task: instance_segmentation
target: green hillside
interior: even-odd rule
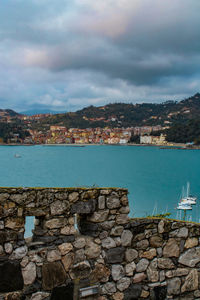
[[[182,124],[190,120],[200,118],[200,95],[199,93],[189,98],[179,102],[169,101],[159,104],[144,103],[142,104],[133,104],[117,103],[105,105],[100,107],[90,106],[78,111],[71,113],[56,114],[38,121],[32,123],[33,128],[43,127],[48,124],[60,125],[68,127],[80,128],[97,127],[105,127],[107,126],[112,127],[151,126],[155,125],[170,126],[178,123]]]

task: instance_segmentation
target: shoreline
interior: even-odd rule
[[[79,144],[19,144],[15,143],[9,144],[2,144],[1,142],[0,146],[11,146],[9,147],[18,146],[28,146],[26,147],[35,146],[41,146],[54,147],[58,146],[73,147],[77,147],[96,146],[126,146],[145,147],[156,147],[161,149],[162,150],[200,150],[200,146],[193,146],[187,147],[187,145],[185,144],[178,144],[178,143],[171,145],[165,145],[147,144],[137,144],[133,143],[119,144]]]

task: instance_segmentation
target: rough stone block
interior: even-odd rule
[[[171,237],[187,238],[188,236],[188,228],[184,227],[181,228],[171,232],[170,234],[170,238]]]
[[[149,241],[146,239],[144,240],[140,240],[142,241],[137,242],[137,248],[142,250],[146,250],[147,249],[149,245]]]
[[[94,212],[96,208],[96,201],[95,199],[91,199],[87,201],[79,201],[79,202],[72,205],[71,209],[71,213],[85,214],[89,214]]]
[[[112,277],[114,281],[117,281],[124,277],[125,274],[124,269],[122,265],[112,265]]]
[[[149,264],[149,261],[147,259],[143,258],[144,259],[141,259],[138,263],[136,267],[136,272],[142,272],[146,271],[147,268]]]
[[[113,294],[112,297],[113,300],[123,300],[124,298],[124,296],[122,292],[117,292]]]
[[[116,247],[116,243],[115,240],[110,237],[108,237],[102,240],[102,247],[107,249],[114,248]]]
[[[121,263],[124,259],[125,252],[125,248],[123,247],[115,247],[117,248],[108,249],[110,250],[106,251],[106,259],[107,263]]]
[[[109,295],[113,295],[116,291],[116,288],[115,283],[111,282],[107,282],[103,287],[102,290],[103,294]]]
[[[78,262],[75,266],[74,264],[72,271],[70,273],[71,278],[74,279],[79,278],[81,279],[88,278],[91,272],[91,268],[89,263],[88,261],[84,261],[79,263]]]
[[[116,219],[116,223],[119,224],[127,224],[129,219],[128,215],[126,214],[119,214],[121,215],[117,215]]]
[[[74,260],[74,255],[73,253],[70,253],[66,254],[66,255],[62,257],[62,262],[66,271],[67,272],[68,272],[70,267]]]
[[[96,283],[103,282],[107,282],[109,279],[110,273],[110,269],[103,264],[96,264],[95,267],[90,276],[90,282]]]
[[[133,236],[132,232],[128,230],[124,230],[121,236],[122,247],[123,246],[131,246],[131,244]]]
[[[109,214],[109,210],[103,210],[101,211],[97,211],[92,214],[91,217],[88,218],[88,220],[92,222],[99,223],[106,221]]]
[[[51,213],[51,215],[60,215],[64,213],[67,208],[67,204],[63,201],[58,200],[54,202],[53,202],[50,207]]]
[[[50,250],[49,252],[48,250],[47,256],[47,260],[48,262],[52,262],[56,261],[61,260],[61,255],[60,251],[56,250]]]
[[[70,243],[64,243],[58,246],[59,250],[61,253],[61,255],[66,255],[68,253],[73,249],[73,245]]]
[[[181,289],[182,294],[183,293],[187,291],[187,292],[189,291],[193,291],[198,289],[198,273],[196,269],[192,269],[194,270],[191,270],[189,274],[186,276],[185,281]]]
[[[150,260],[154,258],[157,254],[156,253],[156,249],[154,248],[151,249],[147,251],[144,251],[140,256],[140,257],[150,259]]]
[[[62,192],[58,192],[60,193],[56,193],[55,196],[57,199],[62,200],[66,200],[68,196],[68,193]]]
[[[121,279],[117,282],[117,286],[118,290],[122,291],[121,292],[127,289],[129,286],[131,282],[130,278],[126,277],[125,277]]]
[[[189,269],[183,268],[178,268],[174,270],[170,270],[166,272],[166,277],[169,278],[176,277],[180,277],[188,274],[189,273]]]
[[[56,237],[54,236],[33,236],[33,242],[42,242],[46,244],[54,242],[56,239]]]
[[[105,209],[105,196],[99,196],[98,201],[98,208],[101,209]]]
[[[121,207],[120,206],[120,201],[118,197],[114,195],[110,196],[107,200],[107,206],[109,209],[113,209]]]
[[[174,238],[170,238],[166,244],[163,250],[163,256],[168,257],[179,257],[180,252],[178,244]]]
[[[8,199],[10,195],[8,194],[10,193],[0,193],[0,202],[2,202]]]
[[[191,248],[192,248],[198,245],[198,239],[194,237],[192,238],[188,238],[186,241],[184,246],[186,249]]]
[[[200,262],[200,247],[195,247],[197,248],[192,248],[183,253],[179,258],[178,262],[189,267],[193,267],[198,263]]]
[[[175,277],[173,278],[168,280],[167,290],[169,295],[176,295],[180,294],[181,279],[177,277]]]
[[[100,246],[95,243],[91,240],[88,240],[86,244],[85,252],[85,256],[86,255],[88,259],[92,259],[97,258],[100,256],[101,250]]]
[[[32,295],[31,300],[41,300],[46,299],[47,300],[48,296],[50,296],[50,294],[45,292],[37,292],[33,294]]]
[[[45,263],[42,267],[42,285],[44,290],[51,290],[55,287],[64,283],[66,279],[66,274],[64,269],[61,263],[59,262],[52,262],[50,263]]]
[[[0,231],[0,244],[4,244],[4,243],[12,240],[16,241],[18,239],[18,235],[17,232],[11,231]]]
[[[121,204],[125,206],[129,205],[128,204],[128,197],[125,195],[123,195],[120,200]]]
[[[25,256],[26,256],[28,250],[27,246],[21,246],[23,247],[19,247],[14,250],[10,257],[10,259],[14,260],[17,259],[21,259]]]
[[[4,299],[2,298],[0,298],[2,300],[20,300],[24,299],[22,291],[18,292],[13,292],[6,294]]]
[[[98,197],[98,190],[96,189],[91,189],[89,190],[88,190],[82,193],[81,195],[81,199],[94,199]]]
[[[69,200],[70,202],[74,202],[78,201],[79,197],[79,193],[77,192],[73,192],[69,194]]]
[[[129,300],[138,299],[140,297],[142,289],[142,286],[139,284],[132,284],[128,287],[129,288],[125,290],[124,295],[124,300]]]
[[[145,280],[147,276],[146,275],[143,271],[142,273],[136,273],[133,278],[133,283],[139,283],[144,280]]]
[[[126,264],[125,268],[125,272],[127,276],[133,276],[134,271],[136,270],[136,266],[134,262],[130,262],[132,263]]]
[[[127,262],[131,262],[138,257],[138,253],[137,250],[133,249],[127,249],[125,255],[126,260]]]
[[[23,279],[24,277],[24,283],[25,285],[29,285],[33,283],[35,281],[36,277],[36,266],[33,262],[29,262],[25,267],[25,268],[22,269]]]
[[[161,269],[171,269],[175,268],[175,267],[171,259],[167,258],[159,258],[158,261],[158,267]]]
[[[45,224],[48,229],[53,229],[60,228],[65,226],[65,221],[67,221],[63,218],[54,218],[56,219],[51,219],[45,222],[47,223]]]
[[[59,236],[63,243],[70,242],[74,242],[75,238],[74,235],[70,235],[66,236],[65,235],[61,235]]]
[[[14,229],[16,230],[17,229],[23,228],[25,223],[25,222],[24,218],[18,218],[20,217],[15,218],[14,217],[6,219],[5,226],[5,228]]]

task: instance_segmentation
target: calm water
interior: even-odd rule
[[[129,199],[131,210],[130,216],[142,217],[154,213],[172,212],[172,217],[176,217],[177,211],[174,209],[180,197],[182,188],[189,180],[191,187],[191,193],[200,197],[200,151],[194,150],[187,151],[181,150],[162,150],[158,148],[152,147],[114,146],[92,146],[80,147],[58,146],[0,146],[0,186],[30,186],[53,187],[81,187],[85,186],[122,187],[128,188],[129,192]],[[200,217],[199,204],[193,211],[193,221],[199,221]],[[21,158],[14,158],[15,153],[21,155]]]

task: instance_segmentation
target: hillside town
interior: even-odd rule
[[[151,133],[162,130],[162,126],[150,126],[130,128],[90,128],[84,129],[72,128],[68,128],[61,126],[54,125],[49,128],[46,132],[28,129],[29,135],[21,139],[19,133],[13,133],[11,138],[8,141],[8,143],[35,144],[122,144],[127,144],[132,142],[132,138],[136,136],[138,137],[138,143],[145,144],[165,144],[165,139],[163,135],[157,136],[152,137]]]
[[[98,127],[94,128],[87,128],[83,129],[77,128],[68,128],[64,126],[45,124],[48,128],[47,130],[41,129],[32,129],[32,122],[39,122],[44,119],[51,116],[50,114],[38,114],[30,116],[22,115],[11,114],[10,111],[1,111],[0,113],[1,123],[10,124],[17,121],[23,122],[23,126],[24,126],[27,133],[23,138],[18,131],[17,133],[17,125],[14,131],[9,133],[10,135],[7,141],[8,144],[20,143],[21,144],[91,144],[127,144],[135,141],[134,137],[138,137],[137,142],[143,144],[158,144],[162,145],[166,143],[164,135],[155,136],[151,134],[161,131],[166,128],[160,125],[152,126],[142,126],[123,128],[116,128],[106,127],[102,128]],[[0,142],[3,143],[3,141],[1,138]]]
[[[123,145],[132,143],[136,144],[165,145],[169,146],[178,145],[200,145],[200,94],[198,93],[190,97],[179,102],[173,101],[167,101],[159,104],[147,103],[136,104],[126,103],[115,103],[97,107],[93,106],[89,106],[78,111],[73,112],[53,113],[40,113],[34,114],[18,113],[11,109],[0,109],[0,143],[3,144],[71,144],[118,144]]]

